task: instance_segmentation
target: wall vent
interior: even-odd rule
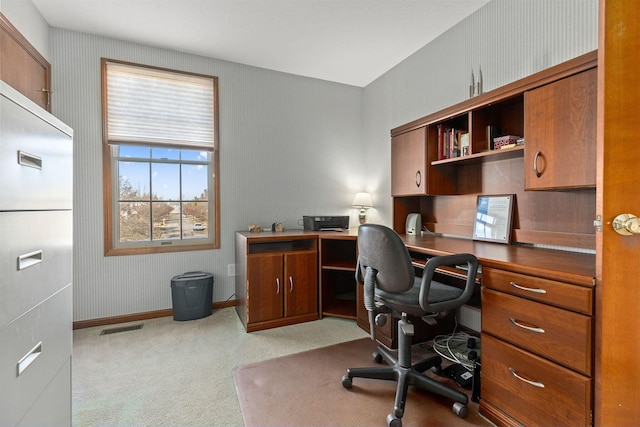
[[[137,325],[133,325],[103,329],[100,334],[101,335],[107,335],[117,333],[141,329],[143,326],[143,324],[135,324]]]

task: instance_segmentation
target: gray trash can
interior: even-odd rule
[[[173,308],[173,316],[174,320],[181,321],[203,318],[212,314],[212,298],[213,278],[212,274],[198,271],[194,271],[175,276],[171,280],[171,288]]]

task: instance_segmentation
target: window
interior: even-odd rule
[[[103,149],[105,239],[105,255],[121,255],[219,248],[219,213],[217,77],[195,74],[144,66],[106,59],[102,59]]]

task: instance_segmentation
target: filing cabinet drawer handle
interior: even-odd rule
[[[21,165],[41,170],[43,165],[42,158],[38,156],[27,153],[19,150],[18,153],[18,163]]]
[[[530,331],[538,333],[543,333],[546,331],[542,328],[536,327],[524,325],[525,324],[520,323],[513,318],[509,318],[509,321],[514,325],[524,329]]]
[[[540,382],[530,380],[523,377],[517,374],[517,372],[512,368],[510,367],[508,368],[511,374],[516,378],[526,383],[539,388],[545,388],[544,384]]]
[[[36,251],[25,254],[18,256],[17,270],[19,271],[35,265],[43,261],[43,251],[41,250]]]
[[[518,289],[530,292],[542,294],[546,294],[546,290],[545,289],[535,288],[530,288],[519,285],[518,284],[514,282],[510,282],[511,286],[517,289]]]
[[[35,346],[23,357],[18,361],[17,368],[17,376],[20,376],[36,359],[42,352],[42,342],[40,342]]]

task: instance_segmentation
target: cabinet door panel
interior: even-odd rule
[[[525,93],[525,189],[549,189],[595,187],[596,181],[596,127],[597,83],[596,68],[569,77]]]
[[[43,89],[51,90],[50,71],[51,66],[46,60],[29,42],[4,16],[0,13],[0,64],[0,79],[15,88],[44,109],[50,111],[51,104],[46,93]]]
[[[281,318],[283,315],[283,283],[282,273],[283,269],[283,258],[281,253],[274,254],[263,254],[249,255],[247,261],[247,287],[248,323],[257,322]]]
[[[318,312],[318,255],[316,251],[303,251],[305,252],[285,253],[284,257],[285,269],[285,316],[293,316]]]
[[[408,195],[422,195],[426,194],[427,183],[426,166],[427,159],[426,152],[426,128],[423,127],[394,137],[393,136],[391,144],[392,150],[391,156],[392,160],[392,172],[391,183],[393,196]]]

